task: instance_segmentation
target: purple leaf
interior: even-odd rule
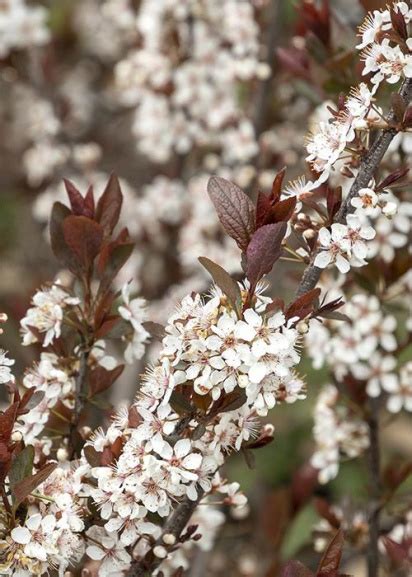
[[[228,235],[234,239],[242,251],[246,251],[251,237],[255,229],[255,209],[253,204],[249,197],[235,184],[220,177],[214,176],[209,179],[207,189],[210,197],[214,205],[221,223]]]
[[[96,220],[100,223],[104,230],[106,235],[110,235],[118,222],[120,215],[122,205],[123,197],[118,179],[115,175],[112,174],[109,179],[104,191],[98,202],[96,209]]]
[[[286,222],[281,222],[263,226],[254,233],[248,246],[246,256],[247,256],[246,275],[253,289],[259,280],[266,274],[270,272],[274,264],[280,256],[281,252],[281,247],[282,241],[286,232],[287,226]]]
[[[285,564],[281,573],[281,577],[313,577],[313,573],[308,568],[298,561],[292,560]]]

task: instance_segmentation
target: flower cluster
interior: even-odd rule
[[[220,290],[216,287],[208,301],[204,302],[199,294],[185,297],[176,312],[169,320],[159,356],[160,364],[147,371],[143,379],[136,402],[131,409],[119,411],[108,431],[95,433],[88,445],[103,459],[117,458],[112,465],[91,468],[98,487],[90,489],[90,494],[99,507],[104,527],[91,527],[87,533],[93,543],[86,549],[89,557],[102,561],[102,567],[112,562],[123,569],[132,561],[124,548],[132,545],[143,536],[138,548],[149,548],[151,542],[159,537],[159,527],[148,520],[154,512],[162,518],[169,515],[175,503],[185,497],[196,501],[201,490],[207,496],[220,493],[228,505],[244,508],[246,499],[238,493],[238,484],[226,484],[216,473],[227,454],[262,436],[266,438],[274,432],[261,427],[258,418],[280,401],[292,402],[305,397],[305,385],[292,371],[300,358],[296,350],[299,339],[298,332],[281,312],[270,313],[265,311],[271,301],[258,292],[253,305],[247,308],[239,318]],[[178,437],[182,422],[188,427],[188,436]],[[245,299],[248,292],[241,286]]]
[[[51,352],[42,352],[39,361],[30,369],[26,373],[23,379],[23,384],[26,389],[35,391],[42,399],[26,414],[21,417],[14,430],[24,439],[26,443],[34,446],[36,450],[36,462],[45,456],[49,456],[52,448],[52,442],[44,430],[55,413],[58,415],[66,409],[72,409],[74,405],[75,393],[75,378],[79,368],[79,361],[76,354],[67,358],[58,356]],[[89,355],[89,366],[98,365],[108,370],[115,368],[117,364],[116,360],[105,352],[105,341],[97,341]],[[63,455],[67,454],[63,448]]]
[[[211,395],[214,400],[218,400],[223,391],[230,394],[236,387],[244,388],[249,405],[264,416],[275,404],[277,399],[294,400],[304,393],[304,384],[296,380],[292,368],[299,362],[300,357],[296,350],[300,335],[286,320],[284,314],[280,311],[270,315],[264,314],[268,299],[259,294],[255,306],[245,310],[241,319],[237,318],[236,312],[224,305],[222,293],[218,289],[206,304],[202,303],[200,296],[185,298],[176,314],[172,316],[166,329],[162,359],[172,366],[175,384],[185,384],[193,382],[194,391],[199,395]]]
[[[309,355],[312,357],[315,367],[319,368],[327,362],[336,379],[341,380],[352,377],[365,383],[367,395],[375,397],[386,394],[388,411],[398,412],[402,407],[410,411],[411,384],[408,375],[410,368],[408,364],[398,368],[395,354],[399,346],[397,331],[398,323],[395,316],[383,312],[381,304],[377,297],[359,293],[349,299],[345,307],[345,312],[351,323],[342,323],[331,321],[329,325],[314,322],[306,338]],[[318,343],[323,343],[321,348]]]
[[[13,366],[15,361],[13,359],[9,359],[6,351],[0,349],[0,384],[8,383],[9,382],[14,381],[14,377],[11,371],[11,367]]]
[[[81,496],[83,469],[80,467],[73,471],[68,468],[57,467],[48,478],[38,489],[38,497],[35,504],[30,506],[24,523],[16,525],[7,536],[0,536],[0,569],[2,573],[9,575],[18,575],[22,577],[39,576],[48,572],[51,567],[58,567],[61,574],[73,563],[78,563],[84,552],[84,542],[79,533],[84,530],[84,523],[81,517],[81,509],[85,506],[84,500]]]
[[[169,0],[164,0],[154,3],[148,0],[142,2],[137,19],[137,31],[141,40],[141,46],[131,51],[116,67],[116,77],[119,96],[125,104],[136,106],[135,119],[133,128],[141,151],[156,162],[166,162],[174,152],[185,154],[195,145],[223,148],[223,157],[230,163],[252,159],[258,149],[252,124],[238,104],[236,95],[238,83],[268,76],[269,68],[259,61],[259,28],[254,19],[254,9],[249,3],[229,0],[204,3],[199,1],[183,6],[177,6]]]
[[[339,469],[339,463],[342,458],[355,458],[362,454],[369,445],[368,427],[362,419],[352,414],[345,404],[341,403],[339,393],[334,385],[326,385],[318,397],[314,413],[314,436],[316,444],[316,449],[311,461],[312,465],[320,471],[318,476],[320,483],[326,483],[337,476]]]
[[[365,262],[368,252],[368,248],[365,242],[374,238],[376,233],[371,226],[362,224],[356,215],[348,215],[346,220],[347,224],[345,225],[337,223],[332,224],[331,231],[324,227],[320,229],[318,238],[320,245],[320,250],[315,259],[314,264],[320,268],[325,268],[331,263],[335,263],[339,271],[344,274],[350,270],[350,266],[362,266]]]
[[[45,8],[41,6],[30,6],[23,0],[4,0],[1,5],[0,10],[0,57],[4,59],[12,50],[19,50],[45,44],[49,39],[49,33],[46,26],[47,12]]]
[[[68,308],[78,305],[81,301],[76,297],[72,297],[58,284],[54,284],[49,287],[45,287],[34,295],[32,301],[33,307],[28,309],[26,315],[21,321],[21,325],[24,345],[29,345],[38,341],[42,338],[43,346],[46,347],[52,343],[55,339],[60,337],[64,312]]]
[[[383,81],[393,84],[398,82],[402,78],[412,78],[412,57],[410,53],[411,41],[407,36],[401,39],[407,42],[403,45],[391,37],[394,22],[403,22],[405,29],[412,20],[412,11],[406,1],[395,2],[392,9],[376,10],[368,15],[360,28],[361,43],[356,47],[361,50],[361,57],[365,62],[363,74],[372,76],[371,81],[376,87]]]

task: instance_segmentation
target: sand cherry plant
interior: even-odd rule
[[[36,59],[50,39],[45,8],[22,2],[0,4],[0,55],[10,59],[6,80],[10,77],[15,51],[31,48],[44,82],[30,89],[18,56],[19,86],[9,89],[17,107],[32,104],[16,121],[24,135],[23,169],[29,185],[39,193],[33,207],[37,219],[48,222],[47,238],[59,272],[36,289],[18,323],[22,353],[0,349],[0,383],[6,400],[0,415],[0,574],[14,576],[176,577],[219,574],[219,545],[257,516],[253,494],[250,503],[232,464],[239,457],[253,470],[274,439],[275,425],[287,417],[290,405],[313,415],[312,456],[301,461],[285,491],[265,501],[253,537],[259,542],[264,525],[275,553],[264,551],[261,559],[246,559],[233,576],[330,577],[387,575],[408,576],[412,569],[412,506],[409,488],[412,463],[386,450],[386,431],[395,424],[409,425],[412,408],[411,236],[412,224],[408,152],[412,120],[412,6],[401,0],[368,13],[358,31],[357,58],[360,81],[334,102],[318,102],[304,146],[306,172],[298,177],[290,166],[271,171],[277,134],[266,124],[267,97],[274,75],[272,59],[278,18],[275,2],[235,0],[189,2],[105,0],[98,12],[99,25],[93,41],[87,30],[93,23],[94,2],[89,0],[76,9],[76,28],[91,62],[95,56],[113,83],[99,104],[85,78],[98,68],[85,66],[73,92],[62,83],[59,103],[49,96],[47,77],[54,63]],[[152,163],[153,174],[138,196],[126,181],[95,170],[101,151],[95,142],[77,141],[92,115],[89,99],[97,106],[132,112],[131,145]],[[333,52],[330,3],[326,2],[303,2],[295,45],[279,50],[279,60],[315,87],[311,59],[325,54],[345,67],[349,56]],[[316,513],[311,545],[322,557],[316,568],[310,555],[288,555],[289,528],[309,502]],[[353,490],[343,495],[335,490],[349,463],[358,463],[366,496],[361,502]],[[120,403],[122,388],[132,386],[133,400]],[[21,370],[18,360],[33,351],[34,362]],[[15,330],[2,312],[0,334]],[[279,452],[291,427],[276,434]],[[260,38],[265,25],[269,32],[265,53]],[[65,197],[55,189],[64,174]],[[259,103],[258,115],[250,111],[254,97]],[[214,560],[206,574],[206,558]]]

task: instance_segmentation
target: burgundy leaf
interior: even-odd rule
[[[121,374],[124,369],[124,365],[120,365],[111,370],[108,370],[98,364],[94,370],[89,373],[89,397],[92,397],[106,390],[111,387]]]
[[[210,197],[214,205],[221,223],[228,235],[234,239],[242,251],[246,250],[252,235],[255,229],[255,209],[251,200],[237,185],[221,177],[214,176],[209,179],[207,189]]]
[[[73,272],[78,271],[78,264],[75,256],[65,240],[63,229],[63,223],[71,214],[70,209],[60,202],[56,202],[53,206],[50,222],[50,234],[52,250],[56,258]]]
[[[96,210],[96,219],[102,226],[106,235],[110,235],[118,222],[120,215],[123,199],[123,197],[118,179],[115,175],[112,174],[101,197],[99,199]]]
[[[260,228],[265,224],[267,224],[266,220],[272,209],[272,204],[268,196],[262,192],[259,192],[258,195],[256,209],[256,229]]]
[[[382,190],[398,181],[404,177],[409,172],[409,168],[400,168],[391,173],[381,182],[375,188],[376,192],[382,191]]]
[[[90,465],[92,467],[96,467],[100,466],[101,462],[101,453],[97,451],[90,445],[86,445],[83,449],[84,455],[87,461]]]
[[[286,167],[283,167],[277,174],[273,182],[272,187],[270,198],[271,202],[276,202],[280,199],[282,186],[283,182],[286,172]]]
[[[51,463],[46,465],[38,472],[34,475],[25,478],[21,481],[14,485],[12,489],[12,493],[14,498],[14,507],[17,508],[20,503],[42,483],[45,481],[57,466],[57,463]]]
[[[386,536],[383,536],[382,540],[388,555],[393,562],[398,565],[402,565],[405,561],[409,560],[408,549],[410,547],[405,547]]]
[[[250,282],[253,289],[259,280],[266,274],[270,272],[274,264],[280,256],[282,241],[285,235],[287,227],[286,223],[282,222],[263,226],[254,233],[247,249],[247,256],[246,275]]]
[[[164,326],[159,323],[158,323],[151,321],[147,321],[142,324],[142,325],[145,330],[150,334],[150,336],[156,340],[161,341],[164,337],[166,335],[165,328]]]
[[[304,318],[305,317],[312,312],[314,303],[318,299],[321,292],[320,288],[316,288],[309,291],[298,298],[287,308],[286,313],[286,318],[291,318],[297,316],[300,318]]]
[[[270,222],[287,222],[292,216],[296,207],[297,199],[295,195],[290,197],[276,203],[272,210]]]
[[[94,221],[84,216],[76,216],[72,215],[67,217],[62,223],[65,242],[76,256],[79,262],[85,270],[89,269],[100,250],[103,238],[103,229],[101,225]]]
[[[287,562],[283,568],[281,573],[281,577],[314,577],[312,572],[308,568],[298,561],[292,560]]]
[[[329,544],[320,562],[317,572],[317,577],[337,577],[339,573],[339,567],[342,555],[342,551],[344,542],[344,534],[342,530],[339,530],[335,535]]]
[[[80,192],[71,181],[67,180],[68,179],[63,179],[63,180],[70,203],[73,214],[78,216],[83,215],[84,203],[84,199]]]
[[[234,311],[235,311],[239,314],[241,310],[242,300],[240,289],[238,284],[222,267],[205,257],[199,257],[199,261],[210,274],[217,285],[228,299]]]

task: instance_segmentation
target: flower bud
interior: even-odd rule
[[[299,322],[296,327],[298,332],[298,333],[302,335],[307,333],[309,329],[308,323],[302,320],[302,321]]]
[[[155,548],[154,546],[153,552],[155,556],[161,559],[163,559],[167,557],[167,550],[162,546],[156,546]]]
[[[66,448],[60,447],[57,451],[56,457],[59,462],[63,462],[68,460],[68,452]]]
[[[165,544],[170,545],[174,545],[176,542],[176,538],[173,534],[169,533],[167,533],[163,536],[163,540]]]
[[[23,437],[22,433],[19,431],[14,431],[12,434],[11,438],[13,442],[18,442],[22,441]]]

